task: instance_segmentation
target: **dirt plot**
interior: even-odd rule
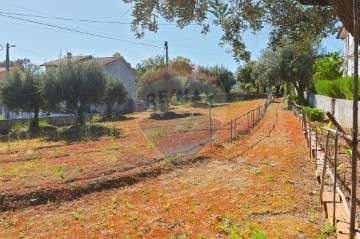
[[[134,185],[122,188],[88,194],[73,201],[31,207],[0,213],[0,238],[18,237],[35,238],[209,238],[316,238],[326,238],[323,213],[318,201],[316,182],[313,175],[313,165],[308,158],[302,131],[295,117],[280,104],[273,104],[265,117],[253,131],[239,140],[211,152],[204,152],[202,158],[180,166],[165,165],[166,173],[159,174],[157,178],[146,178]]]
[[[122,121],[105,123],[112,127],[124,129],[124,136],[120,138],[103,137],[93,141],[76,142],[70,143],[63,141],[52,142],[44,138],[0,142],[0,180],[1,184],[0,193],[1,210],[39,204],[48,198],[49,200],[68,199],[74,198],[83,188],[85,192],[101,190],[102,181],[111,181],[132,174],[142,174],[155,170],[148,167],[159,167],[159,163],[164,163],[164,158],[168,161],[173,162],[179,159],[195,157],[198,152],[209,141],[208,108],[174,107],[172,111],[180,113],[188,113],[189,117],[176,118],[167,120],[153,120],[149,118],[150,112],[145,112],[132,115],[133,119]],[[220,125],[234,117],[262,104],[264,100],[249,101],[216,106],[212,111],[214,125]],[[69,196],[58,196],[59,191]]]

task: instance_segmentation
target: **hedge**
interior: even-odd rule
[[[326,80],[320,81],[315,84],[315,89],[316,93],[322,95],[334,98],[352,100],[353,98],[353,78],[348,76],[347,77],[343,77],[339,79],[330,81],[331,80]],[[360,94],[360,89],[359,92]]]

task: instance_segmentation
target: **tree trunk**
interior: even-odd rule
[[[107,110],[106,114],[108,119],[110,119],[112,115],[112,105],[113,104],[109,103],[105,105],[107,105]]]
[[[38,128],[39,126],[39,115],[40,109],[39,107],[35,107],[34,110],[34,117],[31,123],[31,126],[29,127],[34,128]]]
[[[294,87],[295,87],[297,92],[297,96],[302,99],[306,98],[305,97],[304,93],[305,89],[303,86],[299,85],[296,85],[295,83]]]
[[[262,86],[263,90],[263,93],[267,93],[267,87],[266,86]]]
[[[82,103],[79,103],[78,107],[77,105],[78,120],[80,125],[84,125],[85,124],[84,111]]]

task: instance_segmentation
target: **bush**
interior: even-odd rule
[[[343,77],[336,80],[331,81],[327,80],[320,81],[315,84],[315,90],[317,94],[339,99],[343,99],[352,100],[353,98],[353,78],[348,76],[349,77]],[[359,92],[360,94],[360,89]]]
[[[288,100],[288,102],[294,102],[299,105],[304,106],[308,105],[307,104],[307,99],[302,97],[299,97],[295,95],[289,95]]]
[[[325,116],[324,112],[316,108],[306,107],[304,107],[304,112],[307,120],[310,121],[316,121],[320,122],[324,120],[324,116]]]

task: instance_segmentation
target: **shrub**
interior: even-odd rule
[[[322,95],[334,98],[352,100],[353,98],[353,78],[348,76],[347,77],[343,77],[333,81],[327,80],[320,81],[315,84],[315,89],[316,93]]]
[[[307,120],[312,121],[323,121],[325,116],[324,112],[316,108],[306,107],[305,106],[304,111],[305,115],[307,119]]]
[[[307,101],[306,98],[295,96],[297,95],[289,95],[288,100],[288,102],[294,102],[299,105],[305,106],[307,105]]]

